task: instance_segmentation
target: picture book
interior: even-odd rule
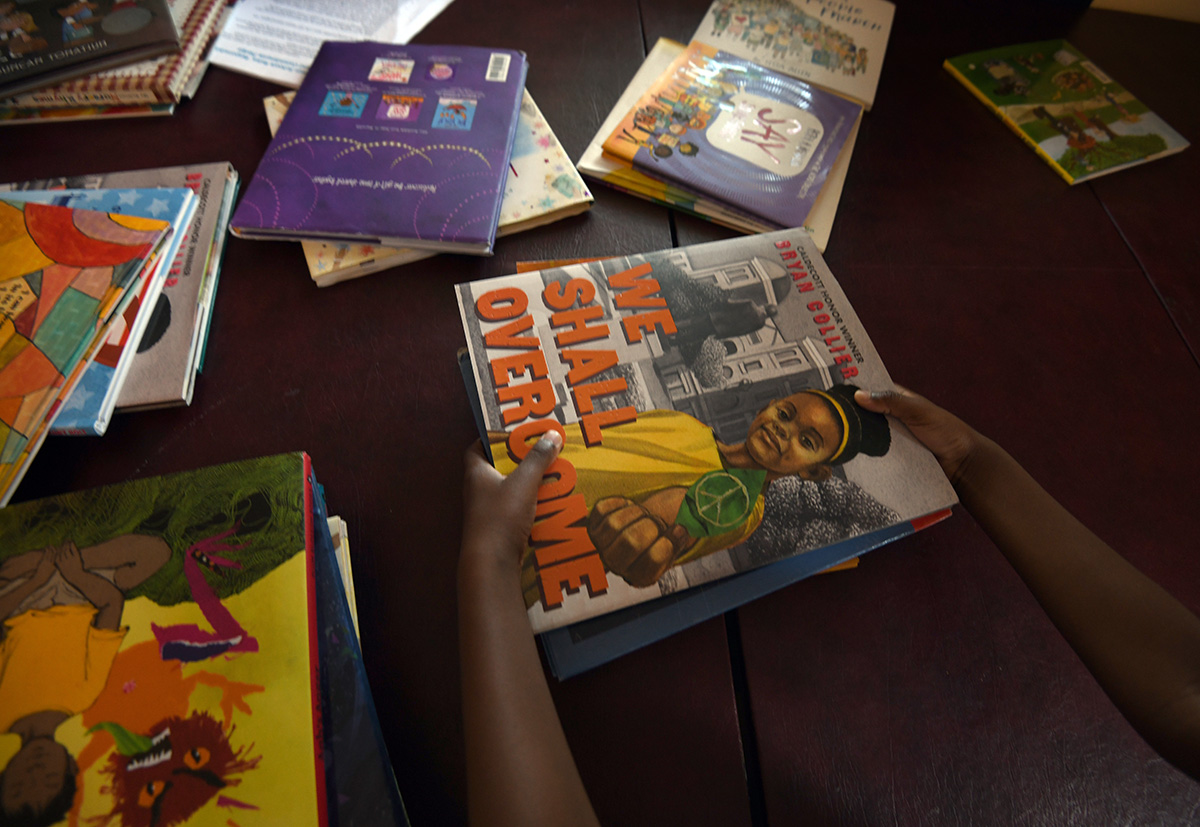
[[[298,453],[225,464],[26,502],[0,510],[0,653],[0,769],[7,775],[0,820],[39,816],[42,823],[101,824],[124,827],[155,824],[322,825],[328,824],[318,660],[319,638],[309,457]],[[11,784],[36,773],[39,783]]]
[[[68,106],[51,108],[37,107],[22,107],[0,106],[0,125],[19,125],[32,123],[101,120],[124,118],[166,116],[174,113],[175,104],[144,104],[139,105],[85,106]]]
[[[198,199],[190,189],[109,189],[27,190],[5,194],[8,201],[31,201],[170,221],[173,230],[155,265],[155,270],[113,325],[108,337],[76,387],[64,401],[51,428],[51,435],[104,435],[118,396],[166,280],[168,270],[180,247],[196,209]]]
[[[657,79],[683,50],[683,44],[660,37],[580,158],[578,169],[586,176],[637,197],[667,206],[745,233],[769,232],[774,228],[766,223],[675,185],[660,181],[633,168],[631,163],[615,159],[603,153],[602,143],[612,132],[625,114],[631,110],[653,81]],[[823,253],[828,244],[858,129],[857,121],[803,225]]]
[[[838,0],[715,0],[691,38],[789,76],[855,100],[869,111],[874,101],[895,11],[894,4],[885,0],[860,0],[851,4]]]
[[[31,91],[0,102],[2,106],[12,108],[106,107],[159,106],[178,103],[214,34],[222,13],[226,7],[226,0],[168,0],[171,16],[181,33],[180,48],[177,52],[86,75],[60,84]]]
[[[167,278],[117,401],[117,409],[128,411],[190,404],[211,316],[226,237],[226,229],[239,181],[238,173],[228,162],[212,162],[190,165],[115,172],[30,181],[0,185],[0,198],[8,191],[73,188],[190,188],[198,198],[196,211],[167,274]]]
[[[1066,40],[1050,40],[976,52],[945,60],[944,67],[1069,183],[1074,184],[1184,150],[1190,143]]]
[[[501,212],[496,235],[500,237],[547,224],[586,211],[592,205],[593,197],[527,90],[523,94],[518,128],[509,163],[509,173],[501,205]],[[357,244],[333,244],[311,241],[301,241],[312,280],[319,286],[324,286],[432,256],[432,251]],[[294,92],[283,92],[264,99],[269,124],[274,135],[294,96]]]
[[[180,35],[166,0],[72,0],[62,3],[52,3],[46,0],[0,3],[0,75],[0,99],[8,98],[91,72],[179,51]]]
[[[516,130],[526,71],[525,54],[511,50],[454,46],[398,45],[370,42],[324,42],[231,220],[233,233],[246,238],[353,242],[488,255],[493,245]]]
[[[342,567],[336,539],[328,528],[335,520],[327,516],[322,487],[315,485],[313,518],[316,540],[316,584],[322,707],[324,714],[325,770],[331,823],[340,827],[406,827],[409,823],[386,748],[362,658],[352,604],[353,587],[349,570]]]
[[[37,203],[8,202],[0,198],[0,505],[7,503],[44,439],[53,418],[108,335],[113,319],[122,313],[170,233],[170,224],[166,221]]]
[[[477,415],[495,466],[506,474],[525,453],[527,441],[553,428],[564,436],[564,449],[540,489],[538,517],[522,563],[522,583],[532,626],[539,633],[697,586],[947,509],[956,498],[933,456],[900,425],[853,403],[855,386],[876,390],[891,387],[890,378],[854,311],[805,230],[793,229],[460,284],[457,292],[479,404]],[[815,573],[841,561],[823,557],[807,573]]]
[[[703,194],[716,201],[779,228],[803,226],[837,158],[863,109],[860,105],[700,43],[693,43],[675,58],[666,71],[656,79],[603,143],[603,151],[651,176]]]

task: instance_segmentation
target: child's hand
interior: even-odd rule
[[[476,442],[465,454],[464,497],[463,556],[492,555],[500,562],[513,564],[515,570],[529,537],[534,522],[537,489],[546,470],[558,455],[561,445],[561,437],[556,431],[549,431],[530,449],[528,455],[513,472],[506,477],[499,473],[485,458],[481,444]]]
[[[973,429],[957,417],[907,389],[897,386],[895,391],[887,391],[871,394],[861,389],[855,393],[855,401],[866,410],[892,415],[905,424],[909,429],[935,456],[952,484],[957,484],[975,451],[983,438]]]
[[[68,541],[55,550],[55,564],[57,568],[68,582],[74,583],[85,573],[81,553],[73,542]]]

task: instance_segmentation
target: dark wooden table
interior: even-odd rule
[[[1059,3],[900,1],[875,106],[863,122],[827,257],[897,379],[932,397],[1001,442],[1081,519],[1194,610],[1200,611],[1199,431],[1200,347],[1199,149],[1070,188],[940,68],[944,57],[996,45],[1066,36],[1191,140],[1200,141],[1198,26]],[[950,521],[867,557],[856,571],[811,579],[553,688],[564,724],[600,817],[610,824],[1189,823],[1200,807],[1200,788],[1154,755],[1120,717],[970,516],[960,511]],[[16,500],[295,448],[310,451],[331,505],[350,522],[364,654],[400,787],[414,824],[460,823],[465,817],[454,589],[460,518],[461,453],[475,432],[453,356],[462,339],[452,284],[512,271],[517,260],[630,253],[730,236],[729,232],[598,186],[591,213],[500,241],[494,258],[440,257],[323,290],[313,287],[296,244],[229,241],[206,363],[191,408],[118,416],[103,439],[53,439],[43,447]],[[657,36],[687,40],[705,11],[705,0],[679,0],[497,4],[456,0],[418,40],[517,47],[530,55],[529,88],[572,158],[577,158]],[[260,101],[277,86],[212,68],[197,97],[168,119],[5,128],[0,135],[0,181],[229,159],[248,180],[270,139]]]

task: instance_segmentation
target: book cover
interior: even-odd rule
[[[112,69],[96,72],[63,83],[21,94],[0,103],[4,109],[78,107],[118,107],[147,106],[179,103],[187,83],[215,33],[218,22],[226,6],[225,0],[168,0],[172,18],[181,33],[180,51]]]
[[[307,455],[288,454],[133,481],[19,504],[0,510],[0,654],[0,767],[6,776],[0,821],[35,816],[50,824],[68,816],[72,824],[146,825],[157,824],[322,825],[327,823],[318,664],[318,634],[310,471]],[[40,783],[11,786],[40,767]]]
[[[19,125],[32,123],[101,120],[124,118],[166,116],[174,113],[175,104],[144,104],[139,105],[85,106],[68,106],[51,108],[37,107],[22,107],[0,106],[0,125]]]
[[[851,401],[855,384],[873,390],[891,387],[891,380],[862,325],[806,232],[795,229],[462,284],[456,288],[483,422],[496,467],[507,474],[524,453],[526,441],[552,428],[564,434],[564,450],[540,492],[539,516],[523,560],[522,581],[533,630],[542,632],[709,582],[948,508],[956,497],[933,457],[899,424],[861,410]],[[822,559],[813,573],[838,561]],[[621,527],[636,526],[636,538]]]
[[[839,0],[715,0],[691,38],[787,75],[856,100],[868,111],[873,105],[895,12],[894,4],[885,0],[861,0],[852,4]]]
[[[171,230],[168,221],[34,203],[0,201],[0,495],[0,505],[6,503],[35,455],[62,400],[72,390],[107,335],[114,316],[121,313]]]
[[[75,188],[190,188],[198,198],[196,212],[169,270],[166,281],[117,401],[118,410],[137,410],[190,404],[211,313],[232,201],[239,182],[237,171],[227,161],[155,168],[30,181],[0,185],[0,198],[5,191]]]
[[[698,42],[690,44],[653,83],[603,142],[603,151],[654,177],[665,180],[782,228],[803,226],[862,109],[860,105]]]
[[[509,174],[502,199],[497,238],[582,213],[592,206],[593,197],[527,90],[523,94],[518,127],[509,163]],[[432,251],[353,244],[333,244],[311,241],[301,241],[311,277],[318,286],[324,286],[429,257]],[[283,92],[263,100],[272,134],[276,132],[294,96],[294,92]]]
[[[51,428],[51,435],[103,435],[107,429],[117,398],[166,281],[168,270],[184,239],[198,201],[191,189],[107,189],[29,190],[7,193],[6,200],[45,203],[170,221],[173,231],[155,265],[155,270],[115,322],[104,344],[84,373],[78,385],[64,401]]]
[[[324,43],[234,213],[230,228],[239,236],[251,238],[361,242],[475,254],[490,254],[497,226],[526,72],[525,54],[511,50],[470,47],[328,42]]]
[[[1182,151],[1190,143],[1066,40],[1050,40],[975,52],[946,60],[943,67],[980,100],[1070,185]]]
[[[6,59],[0,62],[0,98],[7,98],[104,68],[130,63],[179,50],[180,36],[166,0],[75,0],[60,4],[40,0],[0,3],[0,52]]]

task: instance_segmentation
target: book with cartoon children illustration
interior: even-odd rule
[[[1190,143],[1086,56],[1065,40],[1049,40],[975,52],[947,59],[942,66],[963,85],[1071,185],[1182,151]]]
[[[747,214],[773,229],[804,226],[831,171],[863,112],[859,104],[695,41],[677,57],[625,115],[602,144],[604,152],[653,178],[702,194],[736,212]]]
[[[156,824],[323,825],[327,822],[318,659],[318,605],[315,587],[313,483],[308,455],[294,453],[139,480],[12,505],[0,512],[0,822],[85,824],[132,827]]]
[[[461,284],[457,288],[481,430],[496,468],[509,473],[539,435],[553,429],[564,437],[563,451],[543,482],[531,540],[522,562],[522,584],[534,631],[543,632],[774,563],[942,512],[957,500],[933,456],[900,425],[856,406],[854,389],[890,389],[891,380],[860,322],[806,231],[794,229]],[[866,549],[846,547],[843,555],[812,555],[812,575]]]
[[[230,225],[236,235],[246,238],[349,242],[485,255],[492,251],[517,126],[527,68],[524,53],[508,49],[330,41],[324,42],[236,209]]]
[[[714,0],[691,39],[860,102],[868,112],[873,104],[881,74],[884,56],[895,13],[895,5],[887,0],[857,0],[853,4],[837,0]]]
[[[74,77],[179,51],[181,35],[172,15],[168,0],[36,0],[1,0],[0,5],[0,100],[65,81]]]

